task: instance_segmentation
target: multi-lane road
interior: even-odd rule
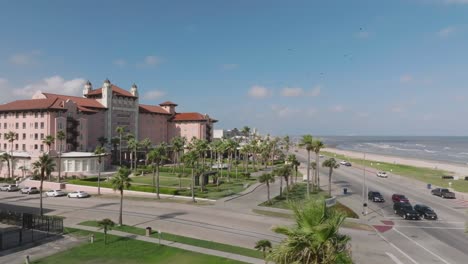
[[[362,216],[363,221],[372,225],[377,229],[380,236],[388,242],[388,247],[395,249],[399,254],[393,258],[395,263],[429,264],[434,263],[450,263],[457,264],[468,263],[468,236],[464,232],[467,219],[468,203],[459,198],[455,200],[447,200],[431,195],[425,183],[390,174],[389,178],[378,178],[373,170],[367,170],[366,175],[365,196],[368,190],[379,191],[387,199],[385,203],[368,202],[367,215]],[[364,177],[364,168],[342,166],[333,172],[334,189],[348,188],[348,195],[344,195],[339,198],[357,208],[362,213]],[[405,220],[394,214],[391,196],[395,193],[403,194],[407,196],[412,204],[424,204],[434,208],[440,219],[436,221],[424,220],[417,221],[411,220]],[[306,163],[306,156],[304,152],[297,152],[300,161]],[[327,183],[325,176],[328,175],[324,169],[321,173],[323,178],[322,183]]]

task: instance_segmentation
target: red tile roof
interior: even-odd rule
[[[188,112],[186,113],[176,113],[172,119],[172,121],[176,121],[174,122],[181,121],[207,121],[207,120],[206,116],[196,112]],[[217,120],[213,119],[210,118],[210,121],[213,122],[217,122]]]
[[[139,107],[139,111],[143,113],[152,113],[163,114],[170,115],[170,113],[169,113],[162,108],[163,107],[151,105],[146,105],[140,104]]]
[[[18,100],[1,105],[0,106],[0,111],[11,111],[30,110],[53,109],[63,109],[63,100],[59,100],[59,98],[48,98],[44,99],[36,99],[22,100]]]
[[[177,106],[177,104],[170,101],[165,101],[167,102],[164,102],[158,105],[163,106]]]
[[[97,100],[93,99],[79,97],[73,96],[62,95],[47,93],[42,93],[48,98],[58,98],[64,100],[68,100],[68,99],[74,102],[79,106],[87,108],[105,109],[105,107],[100,103]]]
[[[79,110],[83,112],[92,113],[98,113],[98,111],[90,109],[91,108],[87,108],[79,105],[77,106],[78,110]]]
[[[117,95],[128,97],[133,97],[134,99],[135,95],[134,97],[130,92],[123,89],[115,85],[111,84],[111,88],[113,93]],[[98,88],[98,89],[93,90],[86,95],[101,95],[102,93],[102,88]]]

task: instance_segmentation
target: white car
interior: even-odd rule
[[[50,190],[46,192],[46,195],[50,197],[55,197],[64,196],[68,195],[63,191],[61,190]]]
[[[13,185],[9,184],[11,185],[4,185],[0,187],[0,190],[3,191],[8,191],[6,192],[15,191],[19,191],[19,189],[17,185]]]
[[[379,171],[378,173],[377,171],[377,175],[378,177],[387,178],[388,176],[388,174],[387,173],[383,171]]]
[[[36,187],[26,187],[22,189],[21,188],[21,193],[24,194],[29,194],[27,195],[31,194],[40,193],[38,188]]]
[[[68,193],[68,198],[85,198],[90,196],[89,194],[83,191],[76,191],[74,192]]]
[[[347,161],[344,161],[344,160],[339,163],[342,165],[346,165]]]

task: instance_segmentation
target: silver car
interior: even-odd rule
[[[50,190],[46,192],[46,195],[50,197],[55,197],[64,196],[68,195],[63,191],[61,190]]]
[[[0,187],[0,190],[3,191],[8,191],[6,192],[15,191],[19,191],[19,190],[18,186],[13,184],[14,185],[10,184],[8,185],[4,185]]]
[[[21,188],[21,193],[24,194],[29,194],[27,195],[32,194],[39,193],[39,191],[37,187],[26,187],[22,189]]]

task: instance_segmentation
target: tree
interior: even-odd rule
[[[117,137],[115,137],[111,139],[112,149],[112,161],[115,162],[116,162],[117,150],[117,146],[120,145],[120,139]]]
[[[15,142],[18,138],[18,134],[16,132],[10,131],[4,135],[5,139],[10,143],[11,143],[10,154],[11,174],[10,173],[9,177],[14,178],[14,167],[13,158],[14,160],[13,150],[14,140]]]
[[[116,191],[118,190],[120,193],[120,200],[119,223],[120,227],[122,224],[122,219],[123,203],[124,189],[126,189],[130,188],[132,179],[129,176],[131,172],[130,171],[127,167],[120,167],[116,175],[112,178],[111,183],[113,190]]]
[[[193,151],[190,151],[183,156],[183,160],[184,164],[185,165],[191,168],[192,181],[191,186],[191,190],[192,200],[195,204],[195,201],[196,203],[194,190],[195,180],[195,169],[196,163],[198,159],[198,156],[196,152],[192,150]]]
[[[283,142],[284,148],[286,153],[288,153],[291,145],[291,143],[289,135],[287,135],[283,138]]]
[[[304,147],[306,150],[308,155],[307,168],[307,196],[309,199],[310,195],[310,153],[313,149],[313,145],[314,141],[312,135],[308,134],[309,135],[303,135],[299,143],[300,148],[301,147]]]
[[[266,251],[271,249],[272,247],[271,241],[264,239],[256,242],[255,249],[260,250],[261,250],[263,254],[263,258],[265,259],[265,263],[267,263],[266,256]]]
[[[159,168],[167,158],[167,149],[165,145],[161,144],[154,149],[149,152],[148,157],[148,161],[150,162],[153,169],[153,187],[155,190],[157,195],[157,199],[160,199],[160,175]],[[156,185],[155,182],[155,174],[156,176]]]
[[[107,154],[105,148],[101,146],[97,146],[94,152],[98,159],[98,195],[102,194],[101,193],[100,190],[100,186],[101,168],[102,158]]]
[[[319,164],[319,154],[321,149],[325,147],[324,143],[320,140],[314,140],[313,143],[313,151],[315,152],[316,156],[316,164]],[[320,182],[319,173],[319,169],[316,169],[315,172],[315,185],[319,192],[320,188]]]
[[[106,137],[102,136],[97,139],[100,144],[101,147],[105,147],[103,146],[108,143],[108,139]]]
[[[61,130],[57,132],[56,137],[59,142],[58,159],[58,179],[59,183],[61,179],[61,156],[62,152],[63,140],[65,140],[65,136],[66,138],[64,131]]]
[[[283,189],[282,185],[283,179],[285,180],[287,188],[287,195],[289,195],[289,178],[291,174],[292,167],[289,165],[283,165],[275,170],[274,173],[276,175],[280,177],[280,197],[282,197]],[[288,196],[287,198],[289,198]]]
[[[152,143],[150,139],[148,138],[144,138],[146,139],[143,139],[140,143],[141,148],[144,150],[145,156],[145,165],[147,165],[148,157],[147,158],[150,149],[152,145]]]
[[[172,144],[172,149],[174,153],[174,162],[177,162],[177,166],[179,170],[180,168],[180,152],[184,150],[184,146],[186,142],[185,138],[179,137],[174,137],[171,142]],[[173,172],[175,171],[175,167],[173,167]]]
[[[42,142],[48,146],[48,153],[46,154],[50,154],[50,151],[51,145],[55,143],[55,137],[51,135],[49,135],[45,137]]]
[[[259,176],[258,181],[261,183],[265,183],[267,187],[267,196],[268,204],[271,204],[270,193],[270,183],[274,183],[275,179],[275,178],[272,174],[268,173],[266,173]]]
[[[350,239],[348,236],[340,234],[339,230],[346,217],[343,213],[339,212],[333,208],[327,208],[323,199],[318,200],[309,200],[302,206],[295,204],[292,205],[295,221],[295,225],[291,227],[282,226],[273,228],[273,231],[286,236],[280,244],[274,246],[267,258],[278,264],[288,264],[292,263],[313,264],[352,263],[349,256],[349,252],[348,243]]]
[[[39,189],[40,195],[40,214],[42,217],[43,213],[43,204],[42,200],[43,182],[45,178],[46,175],[50,175],[50,174],[55,168],[55,164],[53,160],[49,155],[45,154],[41,155],[38,160],[32,164],[33,169],[37,172],[39,172],[40,178],[40,185]]]
[[[125,131],[125,128],[121,126],[119,126],[116,128],[116,132],[119,136],[119,165],[122,166],[122,138]]]
[[[287,159],[290,165],[291,165],[295,172],[295,181],[297,184],[298,169],[300,165],[300,163],[297,159],[296,155],[292,154],[290,154]]]
[[[102,220],[97,222],[97,223],[101,230],[102,228],[104,232],[104,240],[105,246],[107,243],[107,232],[111,230],[115,225],[115,224],[111,219],[107,218],[106,218]]]
[[[11,174],[10,165],[10,155],[6,152],[1,155],[0,156],[0,161],[5,162],[7,163],[8,175],[9,179],[11,177],[10,172]]]
[[[132,136],[133,137],[128,137],[127,145],[129,150],[130,150],[130,160],[131,164],[130,169],[132,169],[132,167],[135,172],[136,170],[136,161],[137,157],[136,156],[138,144],[138,141]],[[135,166],[133,166],[134,162],[135,159]],[[131,154],[134,153],[134,155]]]
[[[330,198],[331,196],[331,182],[333,170],[339,168],[340,165],[337,162],[334,158],[332,158],[325,160],[322,164],[323,167],[325,167],[329,168],[329,178],[328,191]]]
[[[241,131],[241,132],[244,136],[245,137],[248,139],[250,138],[250,131],[251,131],[250,127],[246,126],[244,126]]]

